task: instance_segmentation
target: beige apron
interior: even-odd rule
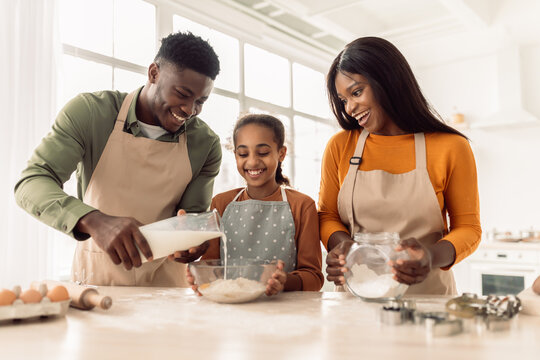
[[[142,137],[137,137],[123,131],[124,124],[135,93],[131,93],[124,99],[113,130],[91,178],[84,197],[84,202],[111,216],[133,217],[145,225],[175,215],[176,206],[180,201],[185,189],[190,181],[192,172],[188,154],[185,132],[180,136],[178,142],[164,142]],[[77,243],[72,270],[72,279],[88,284],[101,285],[154,286],[188,286],[185,277],[185,265],[164,258],[145,263],[139,268],[134,267],[128,272],[121,264],[115,265],[107,254],[91,238]]]
[[[392,174],[382,170],[363,171],[359,170],[364,147],[368,132],[363,130],[358,140],[354,156],[350,161],[350,167],[339,193],[338,198],[338,209],[342,222],[348,226],[352,234],[360,231],[365,232],[398,232],[401,239],[414,237],[426,246],[432,245],[443,237],[445,228],[436,194],[431,183],[427,169],[425,138],[423,133],[414,133],[415,146],[416,168],[406,173],[400,174]],[[453,273],[436,268],[431,270],[427,278],[421,283],[410,286],[405,294],[435,294],[448,295],[457,294]]]

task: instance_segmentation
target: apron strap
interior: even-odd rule
[[[426,149],[425,138],[424,133],[416,133],[414,134],[415,146],[415,153],[416,165],[416,169],[427,169]]]
[[[287,196],[285,190],[283,186],[280,186],[282,198],[283,201],[287,202]],[[247,187],[241,189],[237,195],[235,196],[231,202],[237,201],[237,200],[240,196],[242,193],[242,192],[246,191]]]
[[[354,188],[356,183],[356,179],[359,167],[361,163],[365,142],[370,133],[367,130],[363,129],[358,139],[357,144],[354,155],[350,160],[349,170],[348,175],[352,173],[352,194],[354,194]],[[348,214],[350,226],[350,235],[352,239],[355,232],[354,211],[353,196],[349,203],[349,210]]]
[[[133,99],[137,91],[133,91],[127,95],[122,104],[115,123],[115,130],[123,130],[124,123],[127,118],[127,115]]]
[[[247,188],[242,188],[244,189],[241,189],[238,193],[233,199],[231,202],[235,202],[246,189]]]

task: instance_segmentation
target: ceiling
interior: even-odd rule
[[[240,11],[261,22],[305,43],[331,54],[339,52],[347,42],[361,36],[380,36],[400,45],[430,41],[457,34],[464,36],[473,33],[487,33],[496,31],[498,35],[503,34],[517,44],[540,42],[540,0],[220,0],[222,4]]]

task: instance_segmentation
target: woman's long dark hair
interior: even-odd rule
[[[423,95],[411,69],[405,58],[395,46],[386,40],[378,37],[362,37],[351,42],[342,50],[334,60],[327,75],[327,90],[332,110],[342,128],[346,130],[352,130],[361,128],[357,120],[347,114],[335,87],[335,80],[338,72],[354,74],[359,74],[367,79],[372,89],[375,99],[386,113],[399,128],[407,132],[443,132],[456,134],[465,137],[462,133],[444,123],[441,117],[430,105]]]
[[[262,114],[247,114],[240,118],[236,123],[233,132],[233,139],[235,149],[236,147],[236,140],[238,131],[243,127],[249,124],[254,124],[268,128],[274,133],[274,140],[278,146],[278,150],[284,146],[285,138],[285,131],[284,126],[281,121],[272,115]],[[275,178],[276,182],[280,185],[285,185],[290,186],[290,182],[288,178],[283,175],[282,171],[281,162],[278,162]]]

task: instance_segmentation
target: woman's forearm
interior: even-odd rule
[[[349,234],[345,232],[341,231],[335,231],[330,237],[328,241],[328,245],[327,248],[328,252],[329,252],[336,246],[343,241],[347,240],[351,240],[351,238]]]
[[[431,254],[431,268],[441,268],[448,267],[454,264],[456,257],[456,251],[453,245],[450,241],[446,240],[442,240],[429,247],[428,248]]]

